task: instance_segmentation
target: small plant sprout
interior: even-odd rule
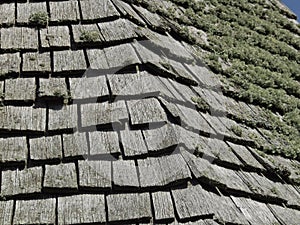
[[[80,36],[80,40],[84,41],[85,42],[95,42],[100,40],[100,36],[98,32],[95,30],[91,30],[93,31],[82,31]]]
[[[29,22],[30,24],[35,26],[38,27],[46,27],[48,23],[48,18],[49,20],[48,13],[46,12],[39,11],[41,12],[38,12],[31,14],[29,18]]]

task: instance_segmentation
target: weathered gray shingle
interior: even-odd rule
[[[15,79],[6,79],[5,82],[5,100],[12,101],[31,101],[35,100],[36,92],[36,83],[35,78],[19,78]]]
[[[30,148],[30,158],[33,160],[41,160],[58,159],[62,158],[62,149],[61,136],[57,135],[55,136],[44,137],[38,138],[34,138],[29,140]]]

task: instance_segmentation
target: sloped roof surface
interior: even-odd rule
[[[0,93],[1,97],[0,118],[0,163],[1,169],[0,224],[201,224],[275,224],[298,225],[300,220],[300,164],[298,160],[271,154],[263,154],[262,150],[271,148],[276,144],[283,146],[281,140],[269,138],[267,126],[252,126],[240,119],[242,114],[258,124],[268,124],[268,116],[261,106],[222,94],[226,82],[203,65],[201,49],[184,41],[174,22],[167,17],[149,10],[149,1],[93,0],[49,1],[6,1],[0,3],[1,44],[0,49]],[[170,1],[150,1],[163,9],[173,10],[174,17],[180,17],[184,11],[184,6],[176,6]],[[43,25],[44,12],[50,16]],[[205,42],[205,33],[198,37]],[[273,116],[279,117],[274,111]]]

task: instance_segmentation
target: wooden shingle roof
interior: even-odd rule
[[[262,152],[276,145],[284,146],[284,141],[268,136],[268,116],[261,106],[224,94],[226,81],[206,67],[203,60],[203,50],[184,39],[175,22],[160,13],[151,12],[147,6],[151,4],[173,12],[175,18],[184,17],[184,7],[171,3],[178,1],[86,0],[6,1],[0,4],[0,171],[0,224],[166,224],[172,225],[263,224],[298,225],[300,220],[300,160]],[[46,24],[31,20],[35,15],[39,21],[46,15]],[[251,126],[250,121],[256,121],[259,126]],[[241,120],[241,115],[246,116],[248,121]]]

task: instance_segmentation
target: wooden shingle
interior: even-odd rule
[[[113,125],[122,124],[124,120],[125,121],[128,120],[128,114],[125,103],[124,101],[116,101],[118,102],[108,103],[108,102],[93,104],[87,104],[81,105],[81,114],[82,126],[85,127],[100,125],[104,125],[113,124]]]
[[[149,193],[134,193],[132,194],[116,194],[107,196],[108,212],[108,219],[110,222],[117,221],[138,220],[145,219],[149,219],[150,221],[151,215],[151,210],[150,197]]]
[[[33,160],[43,160],[54,159],[58,159],[62,158],[62,149],[61,136],[57,135],[55,136],[43,137],[30,139],[29,143],[30,145],[30,158]]]
[[[6,79],[5,82],[5,100],[12,101],[31,101],[35,100],[36,90],[36,85],[35,78],[19,78],[15,79]]]
[[[0,201],[0,215],[1,221],[0,219],[1,224],[10,224],[12,223],[13,213],[14,210],[13,209],[14,201],[12,200],[8,201]]]
[[[120,19],[112,22],[108,22],[100,23],[98,24],[102,35],[103,35],[104,40],[107,42],[118,41],[128,39],[132,39],[137,37],[137,36],[135,32],[135,25],[128,20],[124,19]]]
[[[77,177],[75,165],[74,163],[67,163],[69,164],[50,165],[46,165],[44,181],[43,186],[44,188],[55,189],[53,188],[66,189],[77,189]]]
[[[142,132],[139,130],[129,130],[127,126],[126,129],[121,131],[121,140],[124,151],[125,156],[128,157],[141,155],[146,154],[148,153],[146,145],[143,138]]]
[[[154,151],[163,150],[175,145],[179,144],[180,140],[180,134],[176,129],[176,127],[170,124],[168,124],[158,128],[154,129],[144,130],[143,133],[149,151]]]
[[[106,70],[110,68],[107,61],[104,51],[101,49],[88,49],[87,51],[88,59],[90,64],[90,68],[92,69],[99,70]]]
[[[77,133],[69,134],[63,134],[63,144],[64,156],[67,157],[86,156],[88,153],[88,144],[87,140],[86,135],[85,133],[81,133],[75,132]]]
[[[68,49],[71,47],[70,36],[70,32],[68,27],[66,26],[48,26],[47,28],[43,29],[40,30],[41,42],[41,47],[44,48],[53,48],[57,49],[59,48],[64,49]]]
[[[4,3],[0,4],[0,24],[3,25],[10,26],[14,24],[15,22],[15,3],[13,2],[9,3]]]
[[[137,187],[135,188],[139,187],[139,183],[138,178],[137,169],[134,161],[128,160],[116,160],[118,161],[113,161],[113,184],[118,187],[122,188],[122,189],[130,187],[132,188]]]
[[[143,124],[156,123],[163,122],[167,121],[167,117],[166,114],[160,104],[158,100],[153,98],[148,99],[132,100],[127,102],[131,120],[131,124],[134,125],[139,125]]]
[[[47,13],[47,7],[46,2],[28,2],[24,3],[18,2],[17,5],[17,23],[22,24],[28,24],[29,22],[30,16],[34,15],[35,13],[39,13],[44,12],[42,13]]]
[[[80,0],[81,9],[84,22],[85,21],[90,21],[97,20],[110,17],[115,17],[120,15],[113,5],[110,0]]]
[[[64,197],[58,197],[58,224],[77,224],[98,223],[102,223],[106,222],[105,203],[104,195],[90,195],[86,194],[84,195],[80,195]]]
[[[39,97],[48,97],[67,98],[68,96],[68,92],[66,83],[65,78],[40,78],[39,81],[39,89],[38,93]]]
[[[55,51],[54,54],[54,72],[58,73],[77,72],[82,72],[86,70],[86,63],[83,51],[81,50],[73,51],[70,50],[66,51]]]
[[[84,161],[80,160],[78,161],[79,173],[79,183],[80,187],[85,188],[111,188],[112,184],[112,171],[111,162],[109,161]]]
[[[18,52],[13,54],[1,54],[0,57],[0,75],[4,75],[12,73],[19,73],[20,71],[21,58]]]
[[[38,48],[38,32],[37,30],[33,28],[21,27],[13,27],[9,28],[2,28],[1,31],[1,48],[5,50],[13,51],[21,49],[22,50],[37,50]]]
[[[116,72],[120,69],[124,68],[131,65],[140,64],[140,61],[132,46],[129,44],[122,44],[117,46],[106,48],[104,50],[105,56],[106,56],[109,67],[111,70],[112,68],[116,69]]]
[[[300,219],[300,213],[299,211],[294,209],[286,208],[276,205],[268,204],[269,207],[279,221],[285,224],[290,224],[295,225],[299,223]]]
[[[152,194],[152,199],[154,207],[154,213],[155,219],[156,221],[163,220],[172,219],[175,217],[173,205],[170,193],[168,192],[155,192],[153,193]]]
[[[0,112],[0,129],[9,130],[13,130],[34,131],[45,131],[46,119],[46,108],[21,107],[9,106],[5,106]]]
[[[90,154],[93,155],[101,155],[112,154],[116,154],[120,153],[119,140],[117,132],[111,131],[97,131],[95,132],[90,132],[89,134],[90,150]]]
[[[28,153],[26,137],[14,137],[12,138],[0,138],[0,161],[1,163],[12,162],[24,162],[27,158],[27,151]]]
[[[64,106],[54,106],[50,108],[49,109],[49,113],[48,130],[70,129],[76,130],[77,126],[77,106],[75,105],[66,105]]]
[[[96,76],[98,77],[94,77],[86,78],[88,77],[76,78],[70,78],[70,90],[72,99],[78,100],[83,99],[88,99],[88,98],[92,99],[96,99],[102,97],[107,97],[109,96],[109,92],[105,76]]]
[[[23,54],[23,62],[22,71],[25,72],[33,72],[31,73],[38,72],[50,72],[51,70],[51,62],[50,53],[27,53]]]
[[[183,158],[180,154],[171,154],[173,155],[158,157],[160,158],[149,158],[141,160],[138,160],[138,164],[141,187],[155,187],[164,186],[173,183],[185,181],[191,177],[191,174],[187,164],[186,163]]]
[[[103,39],[102,34],[101,34],[97,25],[98,24],[75,24],[77,25],[72,25],[72,28],[74,40],[76,44],[80,44],[90,42],[90,44],[99,44]]]
[[[34,168],[23,169],[25,170],[4,171],[2,172],[1,189],[1,195],[5,196],[9,196],[21,194],[27,194],[40,193],[42,188],[42,167],[32,167]]]
[[[80,15],[78,3],[79,2],[71,0],[69,1],[50,1],[49,6],[50,4],[50,21],[53,22],[60,22],[58,23],[65,22],[75,22],[79,20],[80,19]]]
[[[48,198],[50,199],[30,200],[17,200],[16,202],[14,220],[14,224],[18,225],[29,224],[55,224],[56,217],[55,212],[56,202],[55,198]]]

